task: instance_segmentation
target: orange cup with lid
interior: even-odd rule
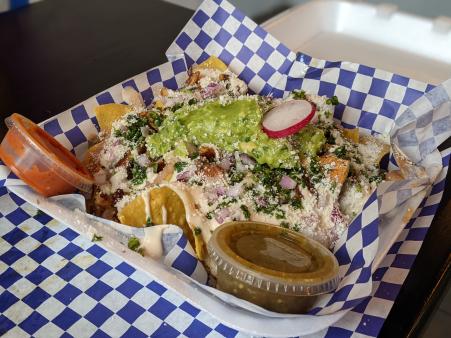
[[[4,121],[9,129],[0,146],[0,158],[15,174],[32,188],[40,194],[48,197],[63,194],[71,193],[78,190],[85,192],[90,191],[93,181],[93,177],[77,158],[54,138],[41,128],[28,119],[18,114],[13,114]]]

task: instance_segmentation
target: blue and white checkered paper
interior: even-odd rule
[[[357,64],[344,62],[332,62],[314,59],[304,54],[295,54],[226,1],[205,1],[184,28],[167,51],[168,59],[184,57],[187,64],[200,63],[212,55],[216,55],[244,80],[254,92],[262,95],[269,94],[275,97],[282,97],[294,89],[301,89],[329,97],[336,95],[341,103],[336,109],[335,116],[345,127],[358,127],[364,132],[386,134],[391,130],[395,144],[409,156],[412,152],[406,146],[421,153],[422,157],[411,158],[416,163],[429,168],[431,161],[420,162],[428,154],[433,153],[441,142],[451,135],[450,108],[450,98],[447,92],[451,86],[450,81],[432,90],[431,86],[393,74]],[[317,307],[312,310],[311,314],[327,314],[353,307],[370,294],[372,285],[371,275],[378,248],[379,209],[385,214],[396,208],[398,213],[405,208],[413,211],[419,206],[406,203],[411,197],[429,188],[442,168],[441,156],[435,157],[436,170],[427,179],[416,177],[400,182],[385,182],[367,201],[362,212],[352,223],[347,232],[336,245],[335,253],[340,263],[342,280],[335,294],[323,296]],[[404,143],[397,141],[404,136]],[[416,135],[414,139],[405,136]],[[419,122],[412,122],[421,117]]]
[[[331,62],[313,59],[306,55],[293,53],[227,2],[205,1],[168,51],[171,62],[139,75],[84,102],[78,106],[43,123],[43,127],[79,156],[86,150],[86,141],[97,134],[93,108],[97,104],[121,101],[120,92],[122,87],[130,85],[142,93],[147,104],[151,102],[153,90],[162,85],[176,89],[184,80],[186,68],[184,61],[177,58],[184,57],[186,64],[203,61],[210,55],[217,55],[248,83],[253,92],[280,97],[290,90],[299,88],[322,95],[337,95],[341,103],[336,109],[335,116],[346,126],[356,126],[369,132],[386,133],[390,131],[396,116],[433,87],[416,81],[361,65],[343,62]],[[369,199],[362,214],[358,216],[337,245],[335,253],[340,263],[343,279],[336,293],[324,296],[310,315],[281,317],[270,314],[263,318],[229,307],[218,312],[216,298],[211,298],[212,307],[191,296],[191,301],[206,309],[214,316],[219,317],[227,324],[254,334],[267,335],[287,335],[308,334],[330,326],[323,334],[332,336],[340,331],[364,333],[370,335],[376,335],[406,274],[390,279],[392,285],[380,283],[376,292],[377,278],[385,277],[394,267],[381,271],[372,263],[381,250],[380,239],[384,235],[378,231],[378,200],[382,199],[374,193]],[[419,190],[425,194],[421,199],[427,205],[414,206],[421,231],[413,235],[417,244],[423,239],[442,194],[449,157],[439,156],[445,168],[439,170],[431,191],[430,184]],[[402,238],[397,246],[388,241],[382,251],[399,257],[403,269],[408,270],[419,248],[407,244],[409,255],[407,262],[403,261],[406,254],[397,252],[408,242]],[[4,166],[0,166],[0,183],[7,185],[18,183]],[[28,219],[17,208],[11,212],[22,216],[11,216],[17,226]],[[174,283],[158,275],[159,279],[182,294],[188,286],[184,283],[178,290]],[[407,224],[405,230],[401,225],[397,234],[412,233],[412,221]],[[8,211],[1,206],[0,212],[8,216]],[[3,240],[9,243],[9,231]],[[335,326],[329,325],[343,317]],[[9,262],[9,254],[2,258]],[[345,315],[344,310],[354,308]],[[398,207],[413,208],[404,204]],[[437,102],[433,96],[430,102]],[[230,330],[229,335],[236,335]]]

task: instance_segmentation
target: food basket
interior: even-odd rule
[[[449,81],[437,87],[371,67],[349,62],[319,60],[302,53],[296,54],[226,1],[207,0],[198,9],[167,51],[169,62],[151,69],[109,89],[42,123],[43,128],[79,157],[87,150],[88,142],[99,133],[93,112],[95,105],[122,101],[121,94],[122,87],[131,86],[141,93],[146,104],[150,104],[155,92],[163,86],[176,90],[185,80],[188,67],[215,54],[256,93],[281,97],[295,88],[329,96],[336,95],[341,103],[336,109],[334,117],[348,127],[358,127],[365,133],[389,134],[392,142],[416,164],[415,168],[427,168],[408,180],[382,183],[366,202],[362,213],[357,216],[337,244],[334,252],[340,264],[341,283],[335,293],[324,295],[307,315],[288,315],[269,312],[204,285],[204,276],[186,241],[182,237],[163,262],[151,261],[123,248],[118,239],[119,226],[110,222],[104,222],[76,209],[83,209],[83,200],[73,195],[46,199],[34,193],[12,174],[6,166],[0,166],[0,182],[16,195],[77,231],[86,234],[100,233],[104,238],[101,245],[136,267],[154,277],[163,285],[231,327],[258,335],[282,336],[305,335],[326,329],[371,296],[378,267],[400,233],[413,227],[419,218],[422,227],[427,228],[433,218],[421,218],[435,212],[441,197],[449,159],[449,151],[439,152],[436,147],[451,135],[450,110],[451,85]],[[181,266],[193,268],[175,270],[177,258],[183,255],[188,258]],[[390,166],[396,168],[396,160],[391,155]],[[140,230],[129,229],[130,234]]]

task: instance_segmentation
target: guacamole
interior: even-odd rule
[[[212,144],[227,152],[239,151],[247,154],[252,157],[260,164],[266,164],[274,168],[279,167],[290,168],[296,166],[298,158],[287,139],[271,139],[263,132],[260,125],[263,113],[256,99],[247,98],[234,100],[223,105],[218,101],[210,101],[201,106],[194,108],[188,106],[180,108],[173,114],[165,119],[158,132],[147,137],[147,147],[150,157],[156,157],[161,156],[171,150],[175,150],[176,155],[180,156],[186,153],[185,143],[189,142],[196,145],[207,144]]]

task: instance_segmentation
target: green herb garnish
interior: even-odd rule
[[[182,103],[176,103],[175,105],[171,107],[171,111],[174,112],[183,107],[184,104]]]
[[[302,201],[300,198],[296,198],[296,199],[291,200],[291,206],[295,209],[301,209],[303,208]]]
[[[242,172],[233,171],[230,175],[230,181],[232,184],[241,182],[244,178],[245,174]]]
[[[333,96],[330,98],[326,100],[326,104],[328,104],[335,105],[335,106],[339,104],[339,102],[337,96],[333,95],[335,96]]]
[[[131,182],[133,185],[137,185],[141,184],[146,180],[147,176],[146,169],[145,167],[141,167],[136,161],[132,160],[129,165],[130,165],[132,177]]]
[[[250,212],[247,206],[243,204],[243,205],[240,206],[241,209],[246,220],[249,220],[250,218]]]
[[[100,241],[104,238],[102,236],[95,234],[94,233],[91,241],[94,242]]]
[[[45,215],[45,214],[42,210],[38,209],[37,209],[35,217],[36,215],[36,217],[40,216]]]
[[[341,146],[339,147],[334,150],[334,154],[338,157],[343,159],[344,158],[346,157],[347,152],[345,146]]]
[[[124,138],[128,141],[133,144],[137,144],[143,140],[143,136],[141,130],[142,127],[148,126],[148,122],[147,118],[143,117],[138,117],[131,115],[127,117],[127,127],[126,131],[122,132],[119,130],[115,130],[115,136]]]
[[[138,238],[134,236],[133,236],[129,239],[128,244],[128,248],[133,251],[137,252],[142,255],[144,255],[144,251],[143,248],[140,247],[140,242]]]
[[[187,162],[183,162],[179,161],[180,162],[176,162],[174,165],[175,170],[179,173],[180,172],[189,164]]]
[[[293,98],[295,99],[304,100],[306,99],[306,95],[305,91],[301,90],[302,91],[293,91]]]
[[[196,227],[194,229],[194,235],[198,236],[201,235],[202,230],[200,229],[202,228]]]

